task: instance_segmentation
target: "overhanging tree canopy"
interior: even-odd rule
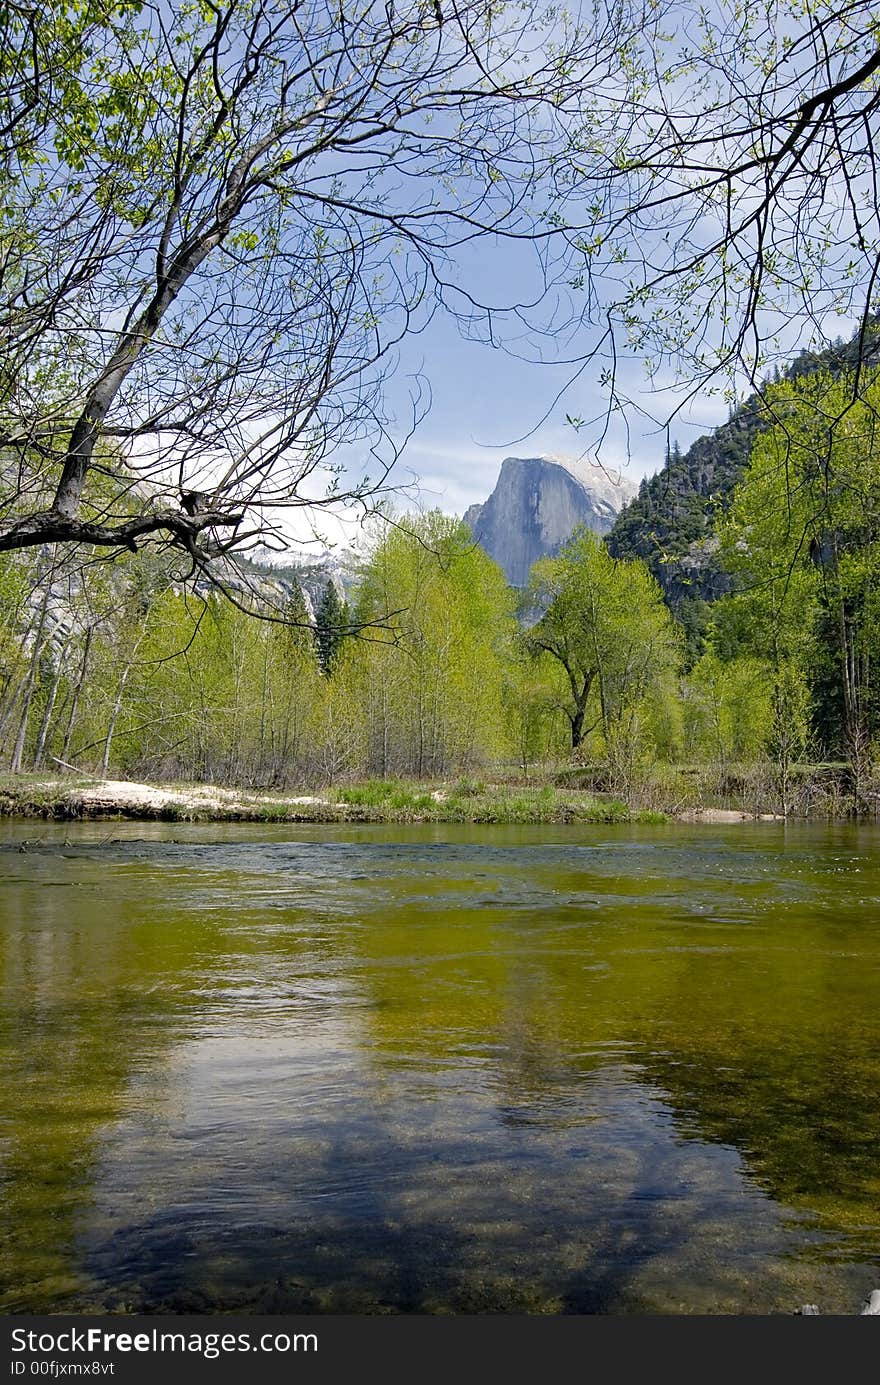
[[[668,3],[650,3],[625,37],[618,74],[585,93],[579,151],[571,162],[569,208],[583,260],[583,285],[594,316],[606,325],[596,351],[605,354],[610,407],[626,403],[615,365],[624,349],[637,349],[662,384],[670,369],[696,393],[724,373],[733,385],[758,384],[770,361],[837,335],[837,318],[860,323],[863,336],[876,307],[880,252],[880,186],[877,151],[880,134],[880,26],[875,6],[866,1],[796,4],[791,0],[712,4]]]
[[[580,369],[599,360],[611,408],[625,402],[614,368],[622,350],[638,351],[654,367],[673,360],[695,390],[722,368],[757,375],[780,327],[795,320],[823,332],[833,310],[869,318],[880,261],[876,154],[880,39],[870,3],[795,5],[790,0],[711,6],[597,0],[573,20],[558,8],[474,0],[332,1],[200,0],[185,4],[79,0],[44,10],[17,0],[0,10],[0,182],[4,207],[0,231],[0,551],[53,542],[132,548],[156,534],[187,550],[196,565],[258,533],[288,506],[372,498],[383,486],[402,431],[386,417],[382,382],[404,335],[421,329],[440,303],[495,343],[506,305],[523,340],[585,320],[601,327],[571,349]],[[463,282],[458,251],[484,235],[534,248],[538,291],[491,306]],[[372,474],[350,479],[337,461],[346,442],[372,457]]]
[[[423,326],[440,302],[493,335],[496,320],[454,278],[455,249],[487,233],[531,244],[546,285],[572,248],[551,214],[556,163],[568,149],[580,90],[597,63],[614,61],[614,23],[581,27],[535,7],[429,1],[271,4],[258,0],[208,0],[172,5],[89,0],[57,6],[49,18],[27,2],[6,6],[0,122],[8,143],[2,168],[0,445],[3,463],[0,551],[54,542],[133,548],[155,533],[186,549],[197,564],[264,528],[267,512],[342,498],[366,500],[380,490],[395,450],[383,415],[382,380],[396,341]],[[340,474],[333,451],[355,441],[374,457],[373,473],[350,481]]]

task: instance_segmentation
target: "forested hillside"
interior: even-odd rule
[[[669,449],[662,470],[641,482],[638,493],[621,511],[606,542],[615,557],[643,559],[661,586],[670,604],[699,648],[707,617],[704,606],[730,589],[730,579],[720,560],[716,532],[718,519],[727,511],[735,488],[744,476],[756,435],[773,421],[773,411],[767,399],[754,394],[732,411],[728,421],[693,443],[684,453],[676,442]],[[861,362],[874,363],[880,353],[880,320],[876,319],[863,339],[857,335],[847,342],[839,341],[821,353],[802,351],[775,379],[792,381],[823,371],[835,376]]]

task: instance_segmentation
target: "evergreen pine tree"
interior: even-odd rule
[[[307,606],[300,586],[297,581],[293,585],[285,607],[285,619],[289,624],[287,632],[287,640],[291,650],[300,650],[307,647],[312,637],[312,629]]]
[[[315,637],[319,664],[326,677],[330,675],[349,625],[349,613],[347,603],[341,600],[332,580],[328,580],[323,596],[316,613]]]

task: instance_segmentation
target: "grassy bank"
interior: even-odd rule
[[[416,822],[502,824],[662,822],[679,819],[716,822],[778,817],[783,806],[769,765],[727,767],[723,773],[706,766],[656,764],[639,775],[626,793],[615,787],[605,767],[548,765],[531,770],[528,779],[514,766],[495,766],[486,779],[461,777],[443,781],[377,780],[297,791],[231,787],[201,783],[148,783],[70,775],[0,775],[0,814],[61,820],[126,818],[135,820],[342,823],[399,823]],[[867,781],[856,804],[845,765],[800,765],[793,770],[788,791],[788,816],[794,819],[837,820],[854,817],[876,817],[880,806],[880,782]]]
[[[260,793],[208,785],[147,785],[128,782],[30,776],[0,777],[0,814],[63,820],[121,818],[138,820],[345,823],[396,823],[421,822],[486,824],[664,822],[667,815],[654,809],[630,807],[620,799],[575,788],[549,786],[528,787],[463,780],[435,785],[380,780],[309,794]]]

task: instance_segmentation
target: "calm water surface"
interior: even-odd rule
[[[0,827],[0,1311],[789,1312],[804,1301],[852,1313],[880,1279],[880,831],[842,827],[496,828],[272,828],[126,824],[57,826],[7,822]]]

